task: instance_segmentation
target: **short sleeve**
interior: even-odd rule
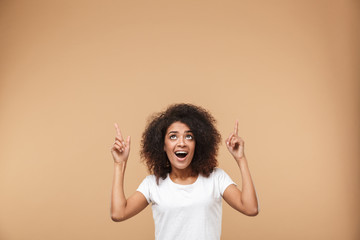
[[[148,203],[152,202],[151,201],[151,196],[150,192],[151,194],[150,188],[151,190],[151,176],[147,176],[141,183],[137,189],[137,191],[141,192],[145,197]]]
[[[223,194],[227,187],[232,184],[237,185],[230,177],[225,171],[219,168],[216,168],[216,175],[218,182],[219,190],[222,197],[223,195]]]

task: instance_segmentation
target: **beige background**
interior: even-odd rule
[[[146,168],[139,160],[139,145],[147,117],[172,103],[183,102],[198,104],[210,110],[218,121],[218,127],[224,138],[232,131],[235,118],[240,120],[239,132],[245,141],[245,150],[261,206],[260,214],[254,218],[237,213],[224,203],[222,239],[359,239],[359,175],[360,112],[358,67],[359,63],[359,2],[347,0],[312,1],[47,1],[1,1],[0,6],[0,206],[0,240],[29,239],[153,239],[154,226],[150,207],[133,218],[123,223],[112,222],[110,216],[110,198],[113,168],[110,150],[115,134],[113,123],[118,122],[124,134],[132,136],[132,147],[126,178],[126,195],[131,194],[146,175]],[[220,166],[241,186],[240,173],[223,143],[219,157]]]

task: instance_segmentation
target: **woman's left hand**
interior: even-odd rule
[[[245,158],[244,149],[244,141],[238,135],[238,121],[236,121],[234,129],[234,132],[230,134],[230,135],[225,141],[227,147],[229,151],[235,159],[236,161],[240,161],[243,158]]]

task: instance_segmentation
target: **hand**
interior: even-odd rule
[[[123,138],[120,130],[117,124],[115,123],[114,125],[116,130],[116,134],[115,141],[111,149],[111,152],[115,163],[126,163],[127,160],[129,155],[130,149],[130,136],[128,136],[126,142],[125,142]]]
[[[227,147],[229,151],[235,159],[236,160],[238,161],[245,157],[244,150],[244,142],[238,135],[238,121],[236,121],[234,129],[234,132],[230,134],[230,135],[225,141]]]

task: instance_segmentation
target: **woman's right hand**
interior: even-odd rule
[[[126,163],[127,160],[129,155],[130,149],[130,136],[128,136],[126,141],[124,141],[120,130],[117,124],[115,123],[114,125],[116,130],[116,134],[115,141],[111,149],[111,152],[115,163]]]

